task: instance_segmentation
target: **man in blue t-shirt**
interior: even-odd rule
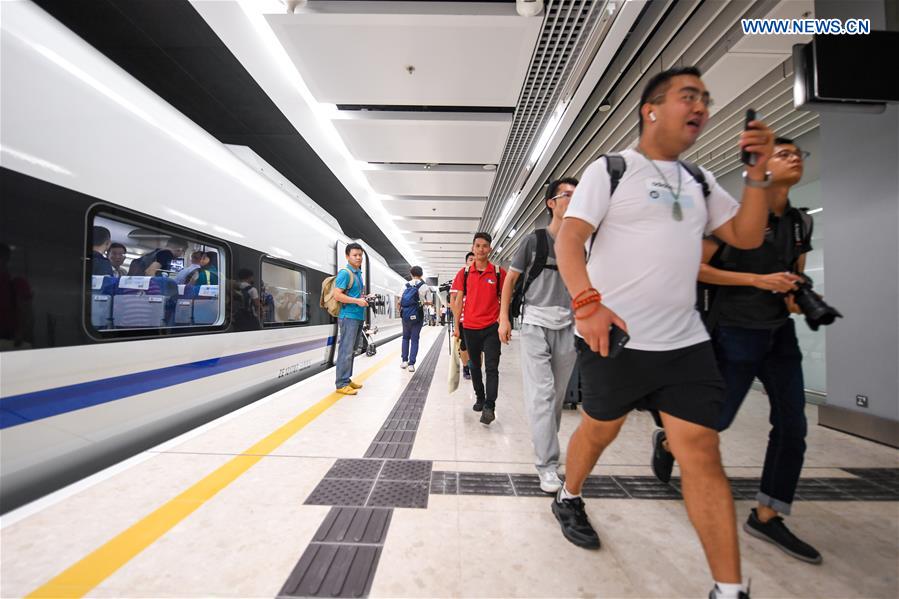
[[[361,269],[364,253],[362,246],[357,243],[351,243],[346,246],[345,252],[347,263],[339,272],[335,281],[333,297],[342,304],[338,319],[339,329],[336,365],[336,387],[338,394],[355,395],[362,385],[351,381],[353,369],[354,353],[364,320],[365,308],[369,305],[363,297],[362,273]]]

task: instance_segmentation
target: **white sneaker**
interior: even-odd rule
[[[408,371],[411,372],[415,372],[415,366],[413,365],[409,365],[408,367]]]
[[[401,365],[401,369],[406,369],[408,367],[408,363],[406,362],[402,362]]]
[[[557,493],[562,487],[562,482],[556,471],[547,471],[539,474],[540,482],[540,487],[543,492],[548,493]]]

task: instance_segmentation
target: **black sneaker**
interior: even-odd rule
[[[754,507],[743,527],[744,531],[752,536],[772,543],[786,553],[800,560],[814,564],[821,564],[822,556],[817,550],[794,535],[785,525],[782,517],[777,516],[764,523],[760,521],[757,515],[757,511]]]
[[[709,595],[709,599],[718,599],[719,595],[718,592],[718,588],[716,584],[715,587],[710,591]],[[742,591],[738,593],[738,599],[750,599],[750,596],[748,592]]]
[[[653,473],[657,479],[664,483],[669,483],[671,478],[674,462],[674,458],[673,454],[664,448],[663,443],[666,439],[666,435],[664,429],[656,429],[653,433],[652,438],[653,450],[651,462],[651,466]]]
[[[490,407],[484,407],[480,419],[480,423],[487,425],[491,424],[495,419],[495,413],[494,408]]]
[[[476,412],[480,412],[483,410],[484,406],[484,402],[480,401],[476,401],[472,406],[472,410]]]
[[[583,501],[579,496],[572,499],[559,499],[560,491],[552,503],[552,511],[560,524],[563,535],[571,542],[580,547],[588,549],[600,549],[600,540],[596,532],[590,524],[585,510]]]
[[[467,380],[471,380],[471,376],[470,371],[468,366],[463,366],[463,378]]]

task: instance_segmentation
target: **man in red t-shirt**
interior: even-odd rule
[[[462,334],[470,356],[470,371],[476,396],[473,410],[481,413],[480,422],[488,426],[495,418],[495,404],[498,392],[498,370],[501,348],[498,333],[501,291],[506,272],[487,261],[491,251],[492,236],[485,232],[475,233],[472,250],[475,258],[473,265],[459,270],[453,282],[450,293],[455,292],[451,305],[455,323],[454,334],[457,338]],[[481,372],[481,356],[483,352],[486,374],[486,391]],[[464,316],[464,323],[459,324]]]

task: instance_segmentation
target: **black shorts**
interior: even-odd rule
[[[577,360],[584,411],[591,417],[598,420],[615,420],[635,409],[657,410],[696,424],[717,430],[719,414],[725,395],[725,386],[718,369],[711,342],[707,341],[683,348],[666,351],[649,351],[626,349],[616,358],[603,358],[594,351],[578,336],[576,342],[578,354]]]
[[[459,335],[460,343],[460,351],[467,351],[467,346],[465,340],[464,330],[460,325],[460,337]]]

